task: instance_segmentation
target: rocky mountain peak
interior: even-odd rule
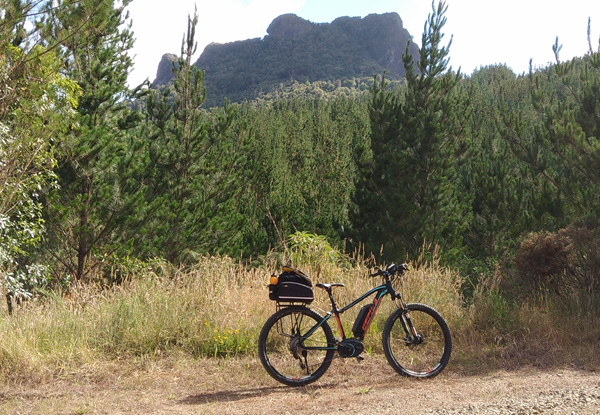
[[[341,17],[330,23],[313,23],[294,14],[285,14],[275,18],[269,26],[265,37],[221,44],[214,43],[207,46],[195,65],[206,72],[206,84],[210,105],[222,102],[226,96],[232,102],[254,98],[291,82],[348,81],[353,84],[357,80],[372,80],[374,75],[380,75],[385,72],[388,79],[401,79],[405,74],[402,56],[408,50],[418,60],[419,49],[412,41],[412,37],[404,26],[398,13],[370,14],[365,17]],[[165,54],[159,65],[155,85],[168,83],[173,79],[172,68],[176,58],[173,54]]]
[[[175,54],[169,53],[165,53],[162,57],[157,70],[156,77],[153,84],[165,84],[173,79],[173,71],[174,65],[178,62],[178,58]]]
[[[301,18],[294,14],[284,14],[274,19],[267,29],[267,32],[269,36],[287,39],[295,39],[307,36],[308,34],[312,32],[316,25],[307,20]]]

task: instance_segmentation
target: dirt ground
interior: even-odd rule
[[[317,382],[307,387],[291,388],[279,384],[268,376],[257,359],[201,360],[142,360],[105,363],[63,371],[23,382],[5,381],[0,388],[0,414],[183,414],[294,414],[562,414],[575,415],[600,414],[600,372],[570,369],[539,370],[527,368],[516,371],[492,371],[475,375],[466,375],[454,370],[451,363],[444,373],[432,380],[421,381],[399,377],[380,356],[368,356],[362,363],[352,359],[334,361],[329,371]]]

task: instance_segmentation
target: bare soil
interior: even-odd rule
[[[404,378],[396,374],[381,356],[367,355],[365,361],[336,360],[323,378],[308,387],[294,388],[281,385],[269,377],[256,358],[240,358],[223,360],[207,359],[198,360],[182,359],[128,359],[123,362],[105,362],[50,374],[25,381],[6,380],[0,387],[0,414],[222,414],[459,414],[600,414],[600,371],[565,369],[539,370],[527,367],[514,371],[481,371],[476,375],[466,375],[451,365],[436,379],[422,381]]]

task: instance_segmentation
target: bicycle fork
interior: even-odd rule
[[[401,317],[402,326],[405,332],[407,337],[405,339],[407,345],[417,345],[423,343],[423,337],[418,333],[410,315],[410,313],[405,302],[404,301],[401,294],[398,292],[394,292],[395,301],[398,307],[398,308],[402,309]]]
[[[405,308],[401,315],[401,322],[407,336],[405,340],[407,346],[412,345],[418,345],[423,343],[423,338],[417,331],[410,316],[410,312]]]

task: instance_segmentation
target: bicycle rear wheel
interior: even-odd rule
[[[383,330],[383,346],[386,357],[390,365],[401,375],[422,378],[428,378],[436,376],[445,368],[449,361],[452,348],[452,341],[449,326],[442,316],[432,307],[422,304],[407,304],[407,310],[397,309],[388,319]]]
[[[302,386],[314,382],[324,374],[330,365],[334,355],[335,347],[335,341],[333,333],[330,327],[317,312],[303,306],[291,306],[279,310],[268,319],[261,331],[259,338],[259,355],[262,363],[267,372],[276,380],[289,386]]]

